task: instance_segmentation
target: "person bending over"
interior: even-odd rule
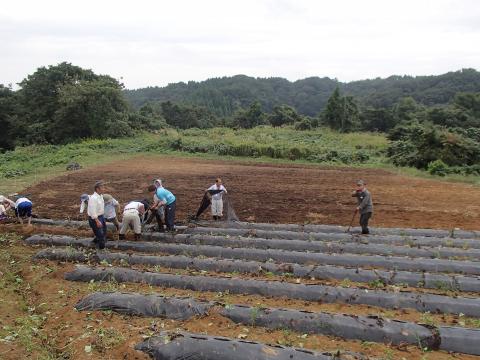
[[[137,201],[131,201],[125,206],[123,214],[122,225],[120,229],[119,236],[119,240],[124,240],[126,232],[129,228],[133,229],[135,236],[135,240],[140,240],[142,228],[141,227],[141,221],[140,217],[145,213],[145,207],[144,203]]]

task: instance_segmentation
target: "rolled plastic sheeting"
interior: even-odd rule
[[[440,327],[438,328],[440,339],[440,349],[443,350],[475,355],[480,355],[480,329],[472,329],[456,327]]]
[[[319,334],[357,340],[397,344],[413,344],[431,349],[438,349],[440,340],[436,332],[428,327],[409,322],[385,319],[378,317],[370,317],[319,312],[315,313],[311,312],[286,309],[265,308],[261,309],[237,305],[229,305],[220,311],[221,315],[226,317],[237,323],[254,326],[260,326],[275,329],[288,329],[307,334]]]
[[[136,346],[135,349],[148,353],[155,360],[180,360],[184,359],[193,360],[285,360],[356,360],[365,359],[363,356],[347,352],[345,357],[341,354],[320,353],[304,349],[291,348],[278,345],[273,346],[251,341],[233,339],[222,337],[218,337],[187,333],[183,332],[179,333],[174,333],[162,332],[158,336],[152,337]]]
[[[347,227],[334,225],[323,225],[309,224],[305,225],[291,224],[258,223],[236,222],[215,222],[199,221],[198,224],[206,226],[224,228],[257,229],[271,231],[281,230],[300,232],[318,232],[341,233],[347,233]],[[432,229],[394,228],[384,228],[374,227],[370,229],[372,235],[381,234],[379,235],[387,234],[407,236],[447,237],[451,236],[463,238],[480,238],[480,231],[454,229],[450,230]],[[350,229],[352,233],[359,233],[362,229],[355,227]]]
[[[111,241],[106,243],[106,248],[127,251],[135,251],[149,253],[161,253],[173,255],[180,255],[199,256],[260,261],[271,261],[283,263],[291,263],[311,265],[324,264],[350,267],[354,268],[361,267],[411,271],[426,271],[440,273],[444,272],[471,275],[480,275],[480,262],[439,259],[412,259],[404,257],[390,257],[374,255],[330,254],[297,252],[293,251],[234,248],[229,248],[214,246],[198,246],[179,244],[168,244],[149,242]],[[33,245],[65,246],[84,247],[95,247],[90,239],[77,239],[66,236],[33,235],[25,240],[26,244]]]
[[[315,334],[365,341],[393,344],[412,344],[432,350],[443,350],[476,355],[480,355],[480,330],[456,327],[435,327],[396,320],[392,320],[373,316],[361,316],[271,308],[256,308],[248,306],[219,304],[223,306],[218,313],[236,323],[251,326],[260,326],[275,329],[289,329],[300,333]],[[111,310],[123,314],[184,320],[197,316],[207,315],[208,311],[218,304],[213,302],[201,302],[191,298],[167,297],[153,294],[145,295],[136,293],[99,292],[88,295],[76,305],[78,311]]]
[[[90,229],[89,223],[87,221],[67,220],[55,220],[49,219],[33,218],[32,221],[33,224],[45,225],[56,226],[69,227],[73,227],[81,229]],[[110,230],[116,230],[116,229],[114,225],[115,224],[107,223],[107,229]]]
[[[221,292],[229,291],[230,293],[259,295],[267,297],[284,297],[294,299],[332,303],[361,304],[393,309],[404,308],[409,308],[424,312],[462,314],[473,317],[480,317],[480,300],[476,298],[452,297],[437,295],[402,292],[396,293],[377,290],[369,290],[357,288],[343,288],[330,286],[295,284],[276,281],[266,281],[231,278],[221,278],[205,276],[183,276],[161,273],[144,272],[123,268],[111,267],[106,269],[77,266],[75,270],[64,275],[66,280],[87,282],[94,281],[108,281],[142,283],[156,286],[201,291]]]
[[[124,314],[151,317],[158,317],[179,320],[186,320],[195,316],[203,316],[208,314],[208,311],[211,306],[209,303],[197,301],[191,298],[166,297],[158,295],[144,295],[132,293],[106,292],[96,292],[85,297],[76,304],[75,308],[80,311],[87,311],[110,310]]]
[[[470,249],[480,249],[480,243],[477,239],[447,238],[443,237],[437,238],[433,237],[417,236],[383,235],[371,235],[367,236],[341,233],[309,233],[286,231],[272,231],[211,228],[191,228],[185,230],[183,233],[171,234],[155,232],[145,232],[142,237],[145,239],[168,241],[173,237],[180,239],[198,239],[198,240],[228,236],[230,240],[235,240],[239,238],[253,238],[275,240],[320,241],[334,242],[352,244],[356,243],[363,244],[378,244],[417,247],[421,246],[428,247],[440,247]]]
[[[381,255],[390,256],[401,256],[431,258],[464,258],[474,260],[480,260],[480,249],[464,249],[440,247],[430,248],[421,248],[405,246],[399,246],[380,244],[342,243],[335,242],[292,240],[270,239],[244,238],[210,237],[194,238],[175,236],[168,236],[162,239],[164,243],[169,243],[193,245],[206,245],[239,248],[273,249],[280,250],[287,250],[305,252],[340,253]]]
[[[138,264],[178,269],[188,269],[200,271],[209,271],[229,273],[235,272],[259,275],[263,273],[271,273],[279,275],[292,274],[296,277],[322,279],[334,279],[341,280],[348,279],[355,282],[371,282],[380,281],[384,284],[406,284],[413,287],[454,290],[472,292],[480,292],[480,279],[476,277],[457,275],[449,275],[399,271],[370,270],[339,267],[324,265],[312,266],[293,264],[277,264],[269,262],[261,262],[234,260],[192,258],[185,256],[156,256],[103,252],[85,254],[84,252],[71,249],[48,248],[39,251],[33,258],[38,259],[46,259],[50,260],[83,262],[94,261],[99,262],[106,261],[110,263],[119,262],[124,262],[131,265]]]

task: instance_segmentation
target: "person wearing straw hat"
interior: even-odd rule
[[[358,205],[356,209],[360,214],[360,225],[362,229],[362,234],[370,234],[368,226],[369,220],[373,213],[373,206],[372,197],[369,191],[366,187],[366,183],[362,180],[358,180],[356,184],[357,184],[357,190],[353,191],[352,196],[357,198]]]

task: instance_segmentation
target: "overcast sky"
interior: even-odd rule
[[[480,0],[470,0],[216,0],[123,1],[97,0],[67,1],[39,0],[3,1],[0,10],[0,83],[15,84],[39,67],[66,61],[122,80],[128,89],[149,86],[164,86],[168,83],[242,74],[258,77],[280,76],[292,80],[313,76],[337,78],[342,81],[407,74],[412,75],[439,74],[468,67],[480,69]]]

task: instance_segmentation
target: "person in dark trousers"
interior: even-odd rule
[[[362,180],[357,180],[357,189],[352,193],[352,197],[356,197],[358,202],[357,210],[360,214],[360,225],[362,229],[362,234],[369,234],[368,222],[372,215],[373,211],[373,205],[372,198],[370,193],[366,187],[366,183]]]
[[[158,199],[158,204],[153,205],[151,209],[155,211],[161,206],[165,206],[165,220],[167,231],[175,231],[174,223],[175,221],[176,198],[169,190],[165,189],[162,185],[162,181],[158,179],[153,182],[156,188],[155,194]]]
[[[150,209],[150,215],[146,222],[149,223],[152,219],[153,216],[155,216],[157,223],[159,232],[164,232],[165,230],[164,226],[165,222],[165,210],[163,206],[156,206],[159,204],[159,200],[156,195],[156,186],[152,184],[147,189],[149,193],[153,193],[153,205]]]
[[[107,228],[104,216],[105,207],[103,198],[104,186],[102,182],[96,182],[94,186],[94,193],[89,196],[87,209],[88,219],[89,224],[95,236],[93,241],[99,249],[104,249],[105,247]]]

